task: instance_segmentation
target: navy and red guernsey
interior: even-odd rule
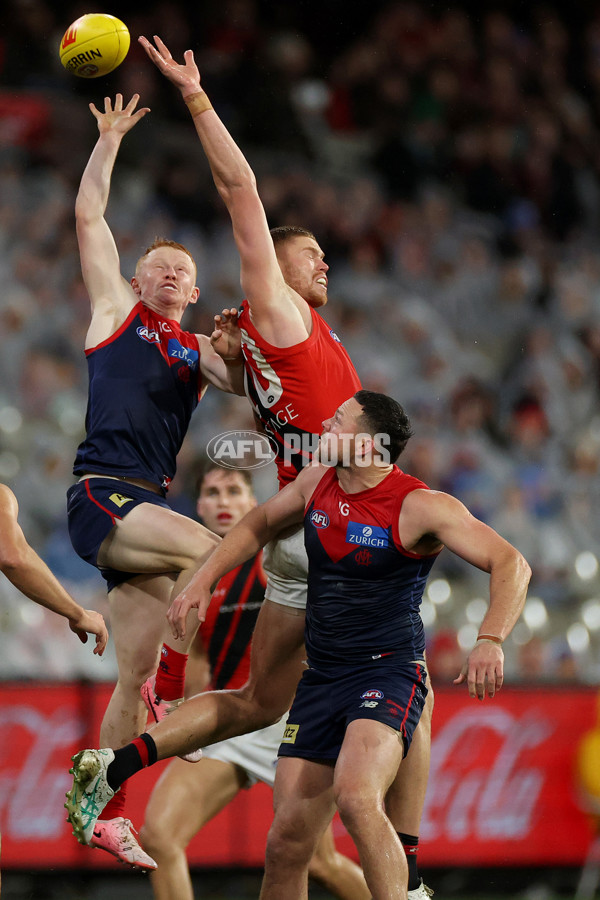
[[[320,670],[336,669],[340,666],[360,664],[389,655],[400,663],[424,659],[425,637],[419,609],[426,581],[437,555],[421,556],[403,549],[398,532],[398,518],[403,501],[407,494],[417,489],[427,489],[426,484],[394,467],[392,472],[376,486],[358,493],[348,494],[340,487],[335,468],[328,469],[318,484],[306,508],[304,521],[305,541],[309,561],[308,592],[305,638],[309,666]]]
[[[322,430],[322,422],[332,416],[338,407],[361,388],[360,380],[347,352],[342,345],[339,338],[321,316],[311,307],[312,329],[310,336],[300,343],[286,348],[275,347],[264,340],[252,323],[248,302],[243,300],[238,320],[245,363],[245,390],[258,420],[277,453],[276,460],[280,487],[292,481],[311,458]]]
[[[231,571],[220,579],[215,590],[204,622],[195,640],[201,640],[208,654],[211,668],[211,689],[235,689],[243,686],[248,679],[250,670],[250,645],[258,614],[263,602],[266,583],[266,577],[262,568],[262,551],[257,556]]]
[[[182,330],[177,322],[162,316],[138,302],[120,328],[109,338],[86,352],[89,377],[88,402],[86,417],[86,437],[78,448],[73,471],[77,475],[89,473],[144,479],[167,489],[175,473],[176,459],[203,388],[200,370],[200,351],[196,335]]]

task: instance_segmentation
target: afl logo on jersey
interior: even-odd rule
[[[330,523],[329,517],[325,512],[321,510],[316,509],[311,512],[310,519],[311,523],[318,529],[323,529],[328,527]]]
[[[361,695],[361,699],[383,699],[384,695],[380,690],[376,689],[371,689],[366,691]]]
[[[150,343],[160,343],[160,336],[158,332],[152,329],[147,326],[143,325],[138,327],[136,331],[137,335],[144,340]]]
[[[335,342],[340,343],[341,343],[341,340],[337,334],[332,330],[329,331],[330,335]]]

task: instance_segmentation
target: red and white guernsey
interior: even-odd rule
[[[339,338],[321,316],[311,307],[312,331],[307,339],[290,347],[278,348],[265,341],[251,321],[248,302],[244,299],[238,319],[245,365],[245,390],[255,414],[277,454],[276,460],[280,487],[292,481],[312,457],[322,430],[322,422],[333,415],[337,408],[361,388],[360,380],[347,352],[342,345]]]

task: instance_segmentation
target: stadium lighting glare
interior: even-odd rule
[[[0,409],[0,430],[6,434],[15,434],[21,429],[23,422],[23,418],[19,410],[11,406],[5,406]]]
[[[583,580],[591,580],[598,574],[598,558],[590,551],[579,553],[575,560],[575,570],[578,576]]]
[[[42,625],[44,618],[44,612],[42,607],[38,605],[29,603],[22,603],[19,608],[19,615],[23,624],[28,627],[36,627]]]
[[[426,628],[434,625],[437,618],[437,612],[435,607],[428,599],[424,599],[421,604],[420,612],[423,623]]]
[[[463,651],[470,651],[473,647],[477,639],[478,627],[473,624],[465,624],[458,630],[457,637],[459,645]]]
[[[588,649],[590,641],[587,628],[582,623],[573,623],[567,630],[566,635],[567,641],[572,652],[575,654],[583,653]]]
[[[529,628],[533,631],[539,630],[545,626],[548,620],[548,614],[544,601],[537,597],[530,597],[526,602],[523,612],[523,618]]]
[[[16,476],[20,469],[20,463],[19,458],[15,453],[8,451],[0,453],[0,480],[10,480]]]
[[[600,630],[600,600],[595,598],[586,601],[582,604],[581,613],[582,620],[589,631],[595,631]]]
[[[66,408],[59,413],[58,422],[60,428],[63,433],[70,436],[74,436],[80,433],[81,429],[82,417],[80,412],[78,409]]]
[[[531,629],[525,621],[521,620],[515,626],[511,634],[511,637],[515,645],[519,646],[523,646],[531,639],[532,635]]]
[[[474,598],[467,604],[466,611],[466,615],[468,622],[478,626],[481,623],[485,615],[488,608],[488,604],[486,600],[479,598]]]
[[[449,601],[452,592],[449,582],[445,579],[435,579],[429,583],[427,593],[429,600],[436,605],[443,605]]]

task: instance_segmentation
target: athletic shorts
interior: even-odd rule
[[[245,788],[250,788],[260,780],[272,788],[274,783],[278,750],[284,734],[287,716],[284,716],[279,722],[260,730],[228,739],[208,746],[202,750],[203,757],[234,764],[243,770],[247,776],[248,782]]]
[[[385,658],[375,667],[371,664],[328,673],[309,668],[303,673],[289,714],[284,736],[278,756],[334,761],[338,757],[348,724],[356,719],[371,719],[387,725],[402,736],[405,757],[422,713],[427,693],[427,673],[423,663],[397,663]]]
[[[67,492],[67,513],[69,534],[73,548],[82,559],[99,569],[106,581],[109,592],[116,586],[141,573],[124,572],[107,567],[99,567],[97,561],[99,549],[117,521],[124,518],[133,509],[143,503],[149,503],[169,509],[171,508],[163,497],[149,490],[120,480],[93,476],[71,486]]]
[[[274,539],[265,546],[263,553],[263,567],[267,575],[267,584],[265,594],[265,599],[286,606],[302,609],[306,609],[307,594],[308,560],[304,542],[304,528],[301,526],[289,536]]]

